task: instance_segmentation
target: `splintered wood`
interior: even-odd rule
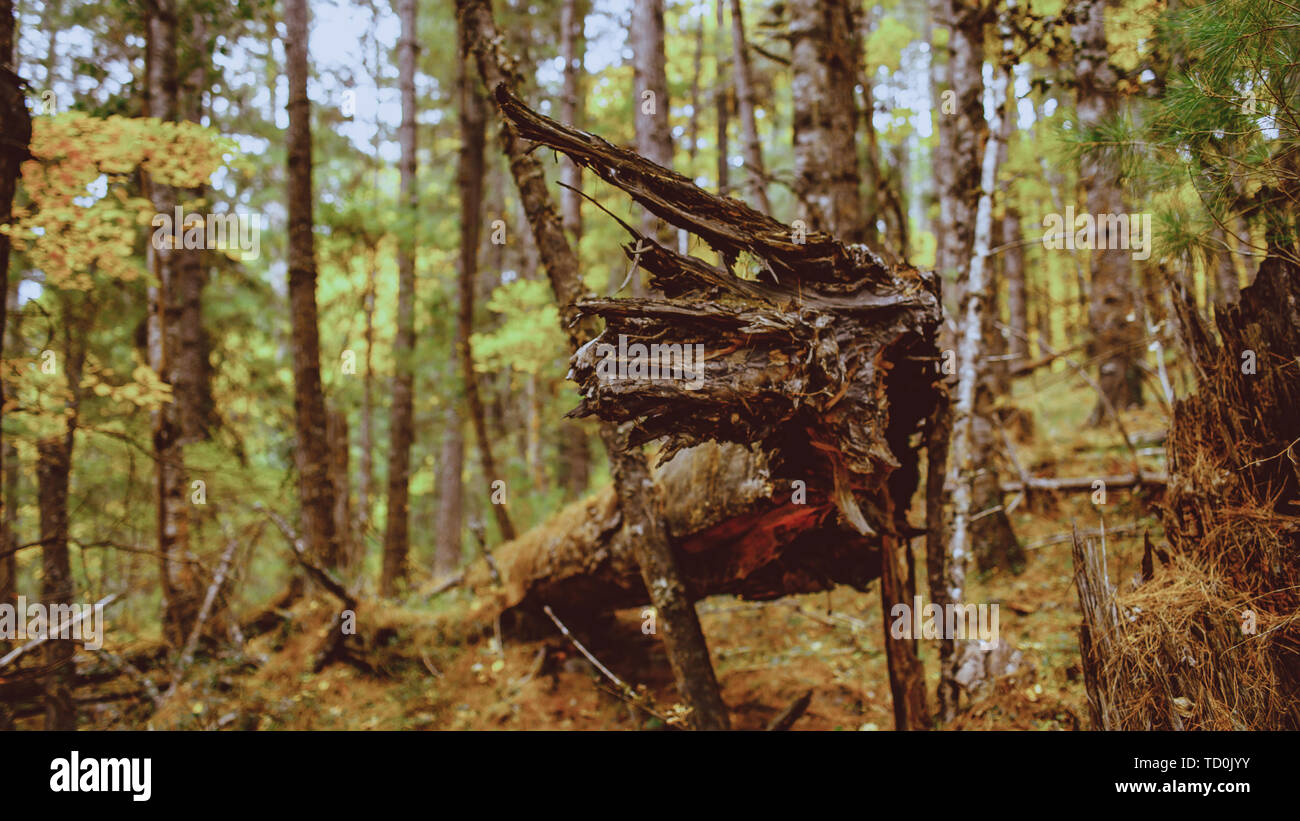
[[[500,85],[494,95],[518,137],[556,149],[673,225],[697,237],[718,253],[719,265],[671,250],[619,220],[632,237],[623,249],[630,263],[649,273],[654,296],[631,299],[586,298],[576,302],[577,316],[604,319],[604,331],[573,355],[570,374],[582,396],[571,417],[593,416],[627,427],[631,443],[662,442],[656,478],[688,583],[695,597],[725,591],[760,599],[824,589],[841,582],[861,587],[879,574],[879,534],[910,534],[905,514],[918,478],[916,435],[936,402],[935,334],[942,314],[934,275],[888,262],[861,245],[845,245],[830,235],[779,222],[735,200],[705,192],[690,180],[590,134],[562,125],[532,111]],[[551,602],[565,589],[582,592],[585,607],[638,604],[646,597],[621,549],[617,503],[600,493],[498,551],[511,604],[534,595]]]

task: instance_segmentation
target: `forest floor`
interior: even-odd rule
[[[157,713],[126,700],[98,703],[83,709],[83,726],[102,728],[215,729],[644,729],[663,727],[677,696],[661,641],[643,633],[640,610],[623,611],[600,635],[578,635],[593,654],[624,681],[642,686],[659,717],[633,707],[559,633],[533,641],[501,641],[493,634],[465,637],[445,628],[485,607],[469,591],[453,590],[417,605],[391,605],[362,614],[384,646],[370,648],[367,657],[377,674],[338,662],[312,675],[310,659],[330,621],[330,605],[310,597],[299,601],[282,627],[248,642],[243,657],[200,659],[178,692]],[[1130,489],[1110,489],[1104,505],[1096,506],[1089,491],[1024,500],[1012,513],[1012,521],[1030,556],[1023,572],[972,573],[968,601],[999,604],[1000,635],[1023,653],[1021,672],[997,681],[952,725],[959,728],[1069,730],[1086,725],[1087,713],[1077,647],[1078,611],[1069,539],[1043,544],[1077,527],[1119,529],[1107,539],[1113,579],[1122,584],[1139,570],[1144,529],[1158,545],[1163,537],[1151,500]],[[847,588],[762,603],[714,596],[698,606],[734,727],[759,730],[805,691],[812,690],[811,704],[794,729],[891,730],[893,722],[877,581],[867,593]],[[1083,423],[1090,408],[1089,395],[1058,376],[1030,402],[1015,400],[1033,421],[1014,437],[1020,462],[1035,476],[1101,476],[1131,472],[1131,462],[1112,425],[1089,430]],[[1128,431],[1154,434],[1165,427],[1163,412],[1156,406],[1125,413]],[[937,643],[921,642],[932,697],[938,676]],[[1163,471],[1162,450],[1154,448],[1142,458],[1145,470]],[[924,513],[919,499],[911,514],[916,525]],[[914,543],[919,562],[924,553],[922,538]],[[138,648],[109,647],[120,655]]]

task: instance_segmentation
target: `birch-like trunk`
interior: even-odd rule
[[[976,448],[977,396],[984,370],[983,332],[989,295],[989,262],[993,225],[993,202],[1000,149],[1009,126],[1007,100],[1010,88],[1010,67],[998,73],[994,90],[995,111],[981,165],[979,194],[974,224],[973,248],[964,291],[956,358],[958,380],[952,407],[952,431],[947,483],[951,489],[952,519],[943,577],[943,604],[962,604],[965,598],[967,564],[974,550],[973,519],[980,511],[974,510],[976,474],[984,468]],[[977,682],[983,662],[967,640],[944,647],[940,689],[940,707],[943,720],[951,720],[958,706],[961,693]],[[1005,29],[1003,47],[1005,53],[1011,50],[1010,31]],[[1008,2],[1008,12],[1015,4]]]

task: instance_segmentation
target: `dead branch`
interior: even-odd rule
[[[3,669],[33,650],[43,645],[51,638],[59,635],[80,623],[88,614],[107,607],[119,598],[120,593],[112,593],[95,603],[89,610],[81,609],[76,615],[54,627],[49,627],[42,636],[31,640],[12,651],[0,659],[0,669]]]

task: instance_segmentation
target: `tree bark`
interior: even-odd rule
[[[956,163],[952,114],[955,110],[955,98],[949,98],[947,92],[951,92],[951,59],[948,48],[940,49],[936,44],[935,31],[950,22],[952,17],[951,0],[929,0],[926,19],[927,39],[930,44],[930,75],[932,119],[936,140],[931,152],[935,195],[938,206],[937,218],[933,226],[936,239],[935,270],[943,282],[955,282],[960,262],[957,247],[958,237],[954,229],[954,198],[957,193],[952,180]]]
[[[31,134],[31,121],[14,57],[15,51],[15,13],[12,0],[0,0],[0,118],[5,122],[3,139],[0,143],[0,226],[11,223],[13,201],[22,162],[28,157]],[[9,270],[11,243],[8,234],[0,234],[0,293],[5,295],[5,308],[0,313],[0,355],[9,347],[6,332],[9,313],[16,307],[16,288],[14,302],[10,304]],[[0,545],[7,547],[13,540],[10,483],[10,474],[4,463],[13,458],[6,437],[0,437],[0,479],[3,483],[0,493],[4,506]],[[15,593],[16,557],[11,554],[0,560],[0,604],[9,601]],[[7,380],[0,380],[0,420],[3,420],[3,408],[7,393]]]
[[[462,57],[460,80],[460,122],[461,142],[458,158],[458,186],[460,190],[460,238],[458,284],[459,293],[457,335],[457,352],[468,411],[480,454],[486,496],[491,499],[496,481],[503,480],[496,463],[477,374],[474,369],[471,342],[473,327],[476,280],[479,274],[478,255],[483,211],[486,127],[486,112],[482,96],[465,61],[470,59],[468,33],[461,29]],[[505,504],[490,504],[503,542],[516,538],[516,530]]]
[[[448,405],[445,415],[445,430],[439,464],[439,481],[437,521],[433,570],[436,577],[445,577],[454,572],[461,561],[463,524],[463,491],[462,478],[464,459],[464,437],[460,413],[454,403]]]
[[[889,213],[885,205],[892,194],[886,176],[882,171],[878,138],[874,123],[874,99],[873,76],[867,69],[865,61],[865,44],[870,36],[875,6],[865,10],[860,2],[851,9],[855,23],[852,48],[856,63],[855,69],[862,92],[862,103],[861,107],[863,138],[866,144],[866,161],[863,169],[862,180],[867,193],[863,201],[863,241],[870,246],[877,247],[880,239],[877,222],[881,215]],[[905,243],[897,242],[898,236],[895,230],[891,250],[905,259],[907,253]]]
[[[316,291],[317,274],[314,253],[312,177],[311,104],[307,94],[309,31],[306,0],[285,0],[286,36],[284,40],[288,79],[288,194],[289,270],[288,281],[292,323],[296,457],[303,525],[302,531],[308,550],[324,567],[336,567],[339,554],[334,522],[333,484],[330,479],[326,415],[320,371],[320,346]]]
[[[560,113],[563,121],[580,128],[583,117],[583,56],[585,52],[584,26],[586,14],[586,0],[564,0],[561,12],[561,50],[564,66]],[[586,427],[570,419],[560,424],[560,480],[566,501],[577,498],[586,492],[590,481],[591,448]],[[583,230],[580,190],[582,186],[581,168],[575,163],[563,162],[559,176],[566,186],[560,193],[563,224],[576,250],[580,247]]]
[[[981,419],[979,394],[986,384],[984,342],[990,291],[989,262],[993,223],[993,202],[1001,143],[1006,140],[1009,121],[1007,100],[1011,93],[1011,30],[1008,24],[1003,31],[1004,68],[999,71],[994,91],[995,115],[984,150],[971,256],[962,301],[963,315],[956,357],[958,378],[952,413],[952,433],[948,483],[952,488],[952,526],[942,582],[947,603],[961,604],[965,597],[967,563],[970,556],[978,551],[982,535],[976,528],[976,518],[993,518],[987,511],[1001,508],[1000,488],[995,487],[995,508],[979,507],[990,496],[980,488],[981,477],[989,478],[988,451],[981,448],[979,429]],[[954,717],[961,691],[970,692],[979,681],[982,663],[972,663],[979,657],[968,641],[954,645],[941,672],[941,717],[946,721]]]
[[[716,113],[717,175],[716,187],[719,195],[730,194],[729,171],[729,123],[731,107],[731,86],[726,79],[730,76],[728,56],[730,52],[726,45],[724,20],[726,0],[715,0],[715,7],[717,34],[721,42],[718,46],[713,95]]]
[[[190,508],[187,497],[183,442],[182,399],[178,394],[177,401],[164,403],[153,413],[153,437],[157,476],[158,535],[164,638],[178,650],[188,636],[198,611],[200,590],[190,568]],[[174,386],[180,371],[181,323],[181,261],[186,252],[163,243],[163,248],[147,247],[155,282],[150,287],[150,308],[147,333],[150,365],[162,381]],[[151,5],[148,20],[148,75],[149,115],[165,122],[177,121],[176,12],[174,0],[159,0]],[[158,214],[171,214],[179,199],[173,187],[149,182],[151,203]]]
[[[673,165],[673,142],[669,124],[669,101],[665,62],[664,0],[633,0],[629,40],[633,50],[635,123],[635,147],[638,153],[667,168]],[[673,235],[670,227],[659,221],[649,210],[642,210],[641,232],[648,236],[657,236],[661,242],[670,243]],[[632,274],[631,292],[635,297],[645,293],[642,273],[638,270]]]
[[[67,507],[70,464],[69,443],[72,437],[70,433],[41,440],[38,444],[37,472],[39,488],[39,508],[42,542],[42,599],[47,608],[59,604],[71,604],[74,591],[68,549],[68,512]],[[45,730],[75,731],[77,719],[71,689],[75,673],[72,663],[75,646],[70,640],[52,640],[44,646],[44,662],[50,671],[45,680]]]
[[[749,195],[755,208],[764,213],[770,213],[771,208],[766,189],[766,176],[757,129],[755,110],[756,106],[751,65],[748,52],[740,0],[730,0],[735,84],[739,117],[742,129],[744,153]]]
[[[1142,403],[1141,372],[1136,362],[1141,355],[1143,330],[1141,322],[1128,319],[1137,310],[1130,248],[1120,248],[1119,238],[1109,235],[1110,223],[1097,227],[1097,248],[1090,251],[1091,273],[1089,324],[1093,343],[1092,356],[1099,361],[1098,382],[1110,404],[1118,410]],[[1095,129],[1118,111],[1118,70],[1110,63],[1104,21],[1104,0],[1081,0],[1076,6],[1076,23],[1073,27],[1078,125],[1083,130]],[[1086,193],[1086,209],[1093,217],[1128,214],[1117,170],[1096,151],[1088,151],[1080,161],[1080,183]],[[1108,417],[1104,402],[1099,401],[1091,414],[1090,425],[1099,425]]]
[[[973,0],[939,0],[936,8],[949,30],[947,60],[942,72],[947,87],[940,90],[939,112],[940,136],[947,162],[939,179],[942,220],[938,237],[937,262],[942,275],[956,279],[953,304],[961,304],[963,288],[960,273],[970,261],[973,247],[975,214],[980,190],[981,148],[988,137],[983,105],[984,24],[987,18],[986,8]],[[945,91],[954,93],[945,100]]]
[[[1022,362],[1029,357],[1029,324],[1028,289],[1026,279],[1025,257],[1019,212],[1009,205],[1005,209],[1001,224],[1001,242],[1003,246],[1001,257],[1007,289],[1008,323],[1011,333],[1008,343],[1008,353]]]
[[[355,535],[353,531],[353,514],[351,506],[350,455],[350,431],[346,414],[337,409],[327,409],[327,434],[330,457],[330,478],[334,493],[333,521],[339,548],[339,567],[349,573],[356,568],[358,556],[355,546]]]
[[[208,359],[208,343],[202,320],[202,293],[207,280],[206,253],[204,249],[180,249],[174,252],[176,277],[174,293],[168,295],[172,304],[168,307],[175,321],[168,326],[174,341],[174,355],[169,356],[170,373],[166,376],[173,389],[181,446],[209,438],[209,424],[212,417],[211,368]],[[178,116],[192,123],[201,123],[203,96],[209,87],[206,42],[206,21],[202,14],[194,10],[188,53],[193,64],[184,79],[184,94],[177,93]],[[205,197],[206,186],[199,185],[184,192],[187,199],[194,201]]]
[[[601,434],[609,452],[620,500],[628,500],[622,511],[626,528],[635,535],[634,551],[645,583],[664,626],[665,642],[679,691],[692,711],[691,722],[696,729],[726,729],[730,722],[709,662],[708,650],[693,605],[677,594],[685,589],[677,575],[666,530],[657,517],[656,502],[651,491],[643,454],[637,449],[619,449],[623,442],[620,434],[605,423]],[[537,159],[529,153],[523,141],[504,123],[499,135],[531,224],[538,251],[559,306],[562,325],[575,351],[596,335],[593,319],[580,317],[577,302],[584,292],[577,262],[547,192],[544,173]],[[473,45],[485,86],[503,91],[520,83],[513,63],[501,50],[489,4],[484,0],[457,0],[458,15]],[[655,102],[666,107],[666,98]]]
[[[799,213],[809,230],[826,231],[845,243],[861,243],[865,235],[856,144],[857,109],[854,97],[858,63],[854,55],[854,18],[848,0],[792,0],[790,7],[790,27],[793,109],[795,194],[799,201]]]
[[[0,548],[5,554],[0,559],[0,604],[14,603],[16,595],[17,573],[16,549],[20,542],[17,532],[17,491],[20,474],[17,449],[10,437],[3,440],[3,531],[3,541]],[[21,316],[18,311],[18,288],[21,282],[20,278],[16,281],[11,281],[6,294],[6,313],[8,317],[3,337],[4,350],[12,356],[16,348],[20,347],[20,324]],[[6,379],[0,390],[7,394],[13,385]]]
[[[400,0],[399,9],[402,31],[399,46],[399,83],[402,105],[402,118],[398,133],[401,146],[400,177],[400,207],[404,217],[398,243],[398,283],[397,328],[394,343],[395,372],[392,381],[392,394],[386,525],[380,586],[381,595],[392,596],[406,579],[408,570],[410,512],[409,493],[411,450],[413,440],[414,382],[413,361],[415,338],[415,257],[418,210],[416,183],[416,108],[414,81],[417,53],[416,0]]]

